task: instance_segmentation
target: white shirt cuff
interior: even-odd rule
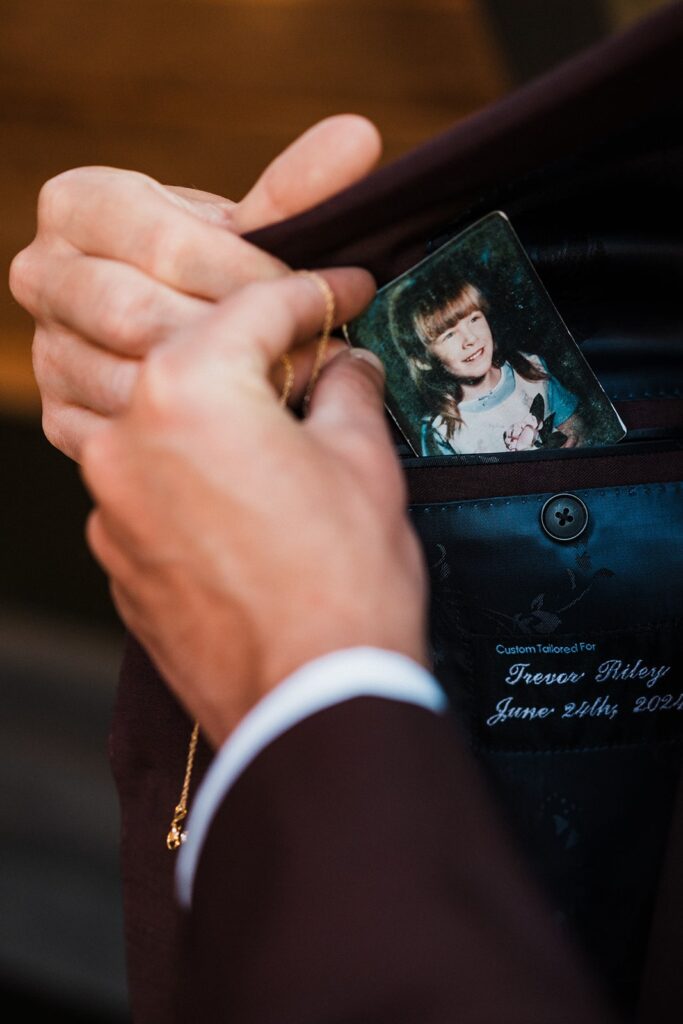
[[[407,657],[394,652],[367,647],[342,650],[311,661],[297,670],[262,699],[244,718],[223,745],[211,765],[194,799],[187,824],[187,840],[180,849],[176,869],[176,892],[182,906],[190,907],[195,873],[202,847],[214,815],[229,790],[252,761],[272,742],[305,718],[334,705],[356,697],[378,697],[413,704],[438,713],[446,709],[447,701],[443,691],[428,671]]]

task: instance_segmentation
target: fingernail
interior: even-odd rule
[[[384,377],[387,375],[383,364],[379,357],[373,352],[367,349],[361,348],[350,348],[349,353],[350,357],[364,361],[369,364]]]

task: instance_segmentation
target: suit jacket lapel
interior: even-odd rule
[[[683,38],[683,4],[673,4],[620,35],[612,37],[374,173],[356,185],[306,213],[251,234],[250,239],[295,267],[354,264],[366,266],[382,284],[424,256],[424,242],[465,211],[486,212],[501,194],[514,192],[515,183],[540,167],[576,154],[626,126],[675,105],[680,96],[680,49]]]

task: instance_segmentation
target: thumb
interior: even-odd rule
[[[319,435],[329,446],[342,448],[347,452],[351,441],[354,445],[367,441],[372,445],[391,446],[390,437],[384,414],[384,369],[378,357],[366,349],[352,348],[337,355],[324,369],[313,393],[309,415],[306,423],[307,429]]]
[[[345,114],[327,118],[312,127],[296,140],[269,165],[249,192],[234,209],[232,216],[233,229],[242,234],[308,210],[368,174],[379,158],[381,150],[381,138],[377,129],[370,121],[358,115]]]

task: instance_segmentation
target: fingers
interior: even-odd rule
[[[360,433],[379,441],[388,436],[384,413],[384,371],[380,360],[372,353],[364,349],[347,349],[330,362],[321,376],[312,398],[308,420],[308,428],[314,432],[329,437]]]
[[[320,331],[325,318],[326,302],[321,289],[309,276],[291,273],[278,280],[247,285],[211,310],[206,316],[187,325],[164,344],[153,350],[146,359],[131,407],[133,415],[138,410],[154,417],[165,429],[182,419],[184,424],[207,423],[215,414],[221,422],[224,438],[229,427],[233,441],[243,445],[245,424],[250,423],[254,435],[261,429],[287,429],[278,416],[271,382],[272,372],[282,355],[310,342]],[[355,316],[374,295],[374,282],[368,273],[357,268],[337,268],[323,272],[337,299],[337,323]],[[298,388],[307,382],[298,373]],[[281,379],[275,393],[281,394]]]
[[[196,215],[211,222],[221,224],[230,224],[232,220],[232,213],[235,207],[236,203],[221,196],[201,190],[179,186],[165,185],[164,188]]]
[[[126,264],[176,291],[210,301],[223,298],[235,287],[251,280],[273,278],[286,272],[284,265],[234,234],[303,210],[338,190],[368,171],[379,154],[379,139],[375,128],[362,118],[349,115],[328,119],[309,131],[272,164],[238,209],[224,198],[181,187],[165,187],[143,174],[103,167],[81,168],[58,175],[44,185],[39,199],[37,239],[12,262],[11,287],[16,299],[37,317],[54,318],[67,327],[118,351],[122,333],[126,355],[144,352],[156,337],[140,345],[134,317],[123,316],[126,280],[121,272],[116,302],[88,302],[78,309],[82,294],[91,295],[91,283],[70,279],[68,267],[61,282],[61,264],[79,253]],[[93,310],[99,323],[110,329],[100,330],[91,324]],[[128,343],[131,332],[137,344],[132,349]]]
[[[105,348],[128,357],[141,357],[180,325],[204,313],[208,307],[207,301],[188,296],[152,279],[136,268],[116,261],[75,254],[67,258],[54,257],[44,269],[42,287],[29,310],[39,321],[54,321]]]
[[[87,409],[54,401],[43,404],[42,427],[47,440],[60,451],[77,462],[81,461],[83,451],[88,442],[110,423],[108,419]]]
[[[243,233],[300,213],[335,194],[366,175],[374,167],[381,153],[381,139],[377,130],[371,122],[357,115],[339,115],[321,121],[302,135],[270,164],[250,191],[234,210],[232,221],[235,230]]]
[[[146,592],[154,587],[154,576],[148,564],[136,557],[128,542],[122,542],[110,517],[100,508],[95,508],[88,517],[85,530],[86,541],[93,556],[109,578],[110,592],[115,605],[124,623],[144,642],[144,599]]]
[[[288,405],[293,408],[297,408],[303,401],[318,354],[318,338],[290,350],[289,355],[292,364],[293,378],[291,392],[288,399]],[[282,363],[278,361],[274,366],[271,376],[271,381],[277,394],[281,396],[285,383],[286,373]],[[346,351],[347,347],[345,343],[334,339],[330,339],[325,358],[325,365],[341,352]]]
[[[128,406],[140,369],[140,360],[122,357],[92,344],[70,331],[53,326],[49,330],[39,326],[35,333],[33,347],[33,362],[35,377],[44,399],[44,404],[57,403],[80,406],[104,416],[117,415]]]
[[[153,541],[160,534],[160,524],[151,513],[152,507],[166,517],[173,515],[173,509],[164,502],[163,491],[169,484],[163,472],[154,474],[156,496],[161,496],[160,502],[152,502],[144,491],[150,476],[150,450],[150,437],[154,430],[148,426],[140,432],[129,428],[123,420],[116,422],[109,421],[104,428],[87,439],[81,448],[81,476],[97,507],[87,521],[86,535],[90,548],[109,574],[126,583],[136,562],[151,572],[151,550],[153,546],[155,557],[164,557],[158,544],[155,548]]]
[[[114,540],[111,533],[111,527],[101,508],[96,508],[90,514],[86,522],[85,534],[86,540],[91,552],[106,572],[115,579],[126,580],[132,575],[129,557],[122,555],[121,545]]]
[[[197,206],[145,175],[108,168],[93,167],[66,172],[48,181],[41,191],[38,211],[39,233],[59,238],[83,253],[131,264],[157,280],[184,293],[211,300],[221,299],[235,286],[250,280],[275,277],[284,272],[284,264],[225,229],[225,224],[215,223],[197,215]]]
[[[206,318],[202,335],[202,350],[213,357],[222,351],[228,359],[243,354],[253,363],[258,362],[262,372],[268,373],[272,365],[292,347],[307,342],[322,329],[326,307],[322,291],[314,281],[305,275],[290,274],[276,281],[248,285],[223,303]],[[357,316],[373,297],[375,288],[372,276],[360,268],[338,268],[320,272],[330,286],[335,296],[335,326]]]
[[[384,400],[384,370],[380,361],[373,353],[363,349],[346,349],[327,365],[313,393],[308,419],[304,422],[304,429],[324,445],[331,457],[343,459],[363,475],[367,491],[377,493],[379,500],[393,506],[404,504],[406,499],[405,485],[397,460],[386,420]]]

